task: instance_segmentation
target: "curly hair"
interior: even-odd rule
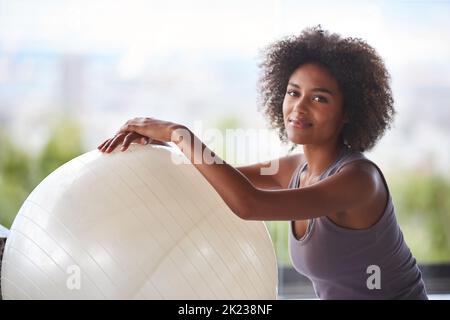
[[[259,98],[258,105],[268,119],[270,127],[276,129],[282,143],[288,141],[284,125],[282,107],[288,81],[292,73],[301,65],[308,63],[317,63],[327,68],[337,81],[344,98],[343,106],[349,122],[345,124],[341,132],[342,141],[350,148],[363,152],[371,149],[391,125],[395,113],[391,89],[389,84],[390,77],[382,59],[373,48],[360,38],[343,38],[338,34],[324,31],[320,25],[312,28],[307,28],[298,36],[289,36],[273,43],[262,49],[263,60],[259,65],[261,72],[258,84]]]

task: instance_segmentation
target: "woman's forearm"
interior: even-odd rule
[[[243,174],[220,158],[201,141],[195,134],[185,127],[181,127],[174,130],[171,141],[175,143],[191,162],[214,188],[225,202],[235,214],[244,219],[248,216],[254,195],[258,190],[252,184]]]

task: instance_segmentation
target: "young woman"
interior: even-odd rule
[[[285,38],[266,47],[260,82],[261,103],[272,127],[278,130],[281,140],[303,146],[304,154],[290,155],[279,159],[279,170],[273,175],[261,175],[262,164],[234,168],[215,155],[185,125],[149,118],[138,118],[128,121],[113,138],[107,140],[98,147],[102,152],[110,152],[120,145],[125,151],[132,142],[164,144],[170,141],[176,144],[214,188],[234,213],[243,219],[254,220],[279,220],[290,221],[289,249],[294,268],[312,280],[317,296],[322,299],[428,299],[420,271],[405,241],[396,219],[394,205],[385,179],[379,167],[364,156],[363,152],[371,149],[389,126],[395,113],[389,82],[389,75],[382,60],[372,47],[360,39],[342,37],[316,27],[303,31],[299,36]],[[193,161],[202,157],[209,153],[216,161]]]

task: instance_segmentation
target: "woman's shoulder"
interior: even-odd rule
[[[367,181],[367,188],[364,188],[366,192],[370,190],[370,196],[367,201],[357,207],[347,210],[344,212],[331,214],[329,217],[335,224],[352,229],[365,229],[370,227],[378,221],[388,206],[389,196],[389,189],[381,169],[371,160],[363,156],[349,158],[339,166],[339,172],[346,170],[345,171],[355,177],[364,177],[364,181]]]
[[[339,172],[345,169],[348,170],[369,172],[372,175],[380,180],[385,180],[383,173],[378,165],[372,160],[366,157],[363,152],[355,151],[349,151],[346,156],[341,159],[338,163],[335,168],[335,172]]]
[[[387,190],[387,184],[383,173],[378,165],[373,161],[365,156],[362,152],[356,151],[351,151],[344,157],[339,162],[334,169],[335,173],[342,172],[340,171],[347,170],[357,173],[359,172],[363,172],[370,175],[377,185],[381,187],[382,190],[384,186]]]

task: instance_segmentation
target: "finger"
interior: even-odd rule
[[[109,144],[106,150],[107,153],[109,153],[113,151],[123,140],[126,135],[126,133],[122,133],[115,136]]]
[[[121,151],[123,151],[127,150],[132,141],[137,137],[135,133],[133,132],[131,132],[127,134],[124,139],[122,149],[121,147]]]
[[[109,148],[108,146],[107,152],[111,152],[122,143],[124,139],[128,133],[121,133],[123,134],[116,135],[110,143]]]
[[[141,139],[139,141],[140,144],[145,145],[149,143],[149,138],[145,137],[141,137]]]
[[[106,140],[97,147],[97,149],[101,150],[102,148],[106,143],[109,139]]]
[[[109,144],[112,139],[110,138],[111,139],[107,139],[102,145],[100,149],[101,152],[105,152]]]
[[[110,138],[106,144],[102,147],[102,152],[106,152],[112,141],[113,141],[114,137],[112,138]]]

